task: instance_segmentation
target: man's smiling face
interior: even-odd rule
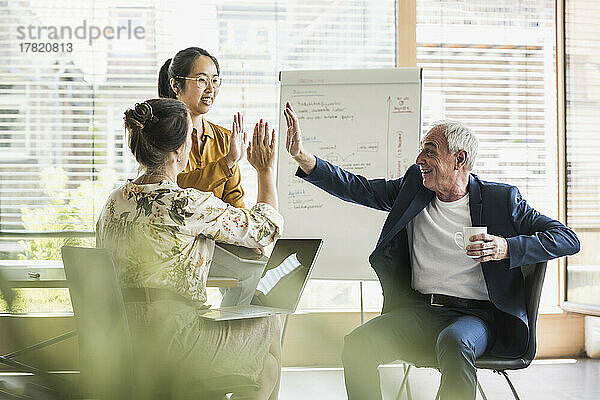
[[[422,141],[421,150],[417,157],[416,162],[420,167],[423,179],[423,183],[425,187],[437,193],[442,194],[453,191],[453,186],[456,185],[456,159],[455,155],[449,153],[447,141],[444,132],[446,128],[442,125],[430,130]]]

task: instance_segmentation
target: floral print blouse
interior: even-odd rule
[[[262,247],[271,243],[281,235],[284,219],[273,207],[264,203],[258,203],[250,209],[236,208],[227,204],[209,192],[202,192],[192,188],[183,189],[167,179],[155,184],[137,185],[130,181],[110,195],[97,223],[97,246],[107,248],[112,254],[122,287],[148,287],[169,289],[185,297],[202,302],[206,302],[206,282],[213,254],[215,241],[224,242],[252,248]]]

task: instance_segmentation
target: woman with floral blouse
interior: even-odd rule
[[[153,344],[138,353],[138,360],[163,360],[170,368],[176,366],[174,390],[193,390],[195,380],[233,374],[245,376],[257,381],[261,387],[252,399],[277,399],[280,374],[279,326],[275,318],[258,318],[218,322],[201,319],[199,315],[206,307],[206,282],[216,240],[257,249],[270,244],[280,236],[284,220],[276,210],[277,204],[274,182],[275,135],[262,120],[254,127],[254,135],[246,151],[249,162],[257,171],[259,192],[256,204],[250,210],[233,207],[210,193],[191,188],[183,189],[177,185],[177,175],[187,166],[193,126],[185,104],[175,99],[150,99],[125,112],[125,125],[129,134],[129,147],[144,172],[137,179],[127,182],[110,195],[97,224],[98,246],[107,248],[112,254],[123,290],[128,316],[132,325],[134,344],[145,343],[150,330]],[[242,135],[237,115],[234,121],[232,136]]]

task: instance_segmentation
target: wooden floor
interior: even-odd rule
[[[582,359],[568,359],[566,360],[536,360],[531,366],[524,370],[508,372],[522,400],[600,400],[600,360]],[[345,392],[342,368],[322,369],[284,368],[279,399],[284,400],[316,399],[339,400],[347,399]],[[412,368],[410,375],[410,385],[413,400],[433,400],[439,383],[439,374],[436,370]],[[488,371],[478,371],[478,378],[489,400],[501,400],[513,398],[504,377]],[[384,400],[393,400],[402,376],[402,369],[398,366],[380,368]],[[477,399],[482,399],[478,393]],[[405,395],[401,398],[406,399]]]

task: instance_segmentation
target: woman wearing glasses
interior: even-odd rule
[[[219,92],[221,81],[219,64],[216,58],[205,50],[197,47],[191,47],[180,51],[171,59],[167,60],[161,68],[158,81],[158,97],[177,99],[185,103],[191,115],[193,126],[192,139],[193,145],[187,167],[178,177],[178,185],[183,188],[191,187],[204,191],[212,192],[224,201],[236,207],[244,207],[244,192],[241,186],[241,174],[237,163],[243,156],[244,139],[242,118],[239,113],[233,118],[242,127],[241,134],[233,134],[227,129],[206,120],[203,116],[209,111]]]
[[[244,157],[246,139],[243,124],[243,118],[239,112],[234,117],[233,125],[237,128],[231,131],[206,120],[203,115],[208,113],[216,98],[221,84],[220,67],[217,59],[205,50],[198,47],[189,47],[178,52],[173,58],[166,61],[160,71],[158,81],[158,97],[178,99],[186,104],[192,119],[193,128],[192,135],[192,147],[189,154],[189,161],[184,171],[177,176],[177,183],[182,188],[195,188],[202,191],[214,193],[216,197],[235,207],[244,208],[244,191],[241,185],[241,173],[237,162]],[[239,283],[237,288],[222,289],[223,297],[221,306],[231,306],[241,304],[249,304],[262,273],[262,267],[233,270],[225,266],[214,263],[210,275],[233,277],[238,279]]]

